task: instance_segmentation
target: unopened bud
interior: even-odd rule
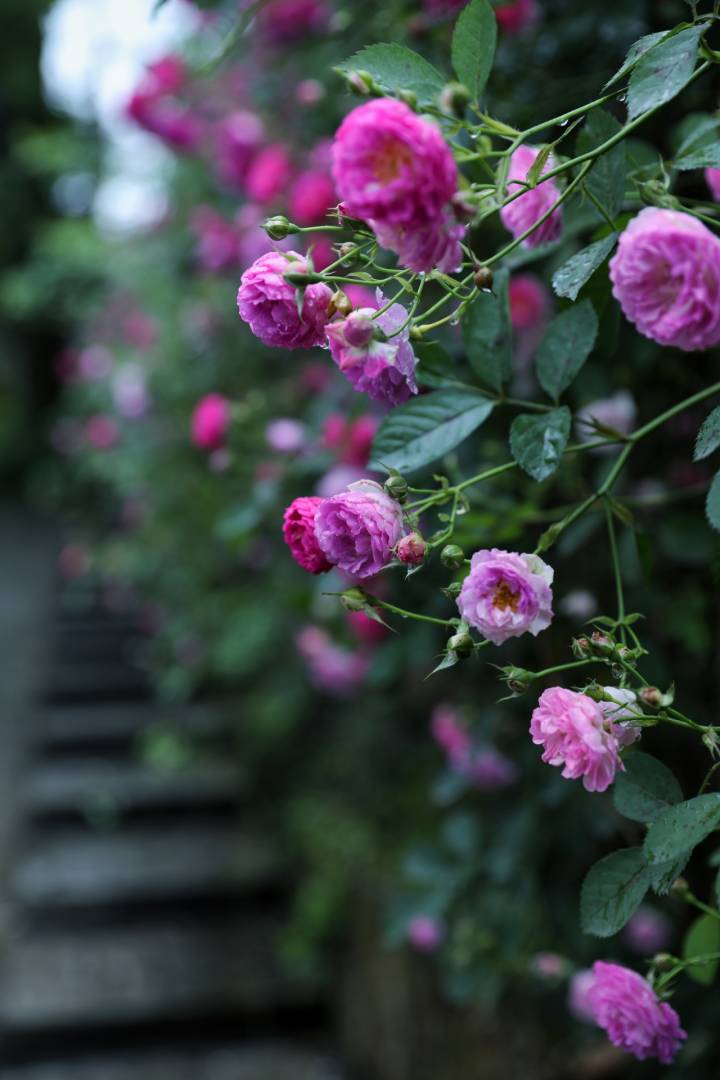
[[[369,600],[368,596],[362,588],[355,586],[346,590],[341,594],[340,599],[343,606],[348,612],[357,612],[362,611],[368,606]]]
[[[720,756],[720,740],[716,731],[712,728],[706,728],[706,729],[702,737],[702,742],[708,750],[713,758]]]
[[[682,898],[689,893],[689,888],[687,880],[682,877],[678,877],[672,884],[670,890],[671,894]]]
[[[465,631],[460,631],[452,636],[447,643],[447,648],[459,658],[463,659],[469,657],[473,651],[474,643],[470,635]]]
[[[380,94],[380,88],[370,73],[364,70],[348,71],[341,72],[349,89],[354,93],[360,96],[368,96],[373,93]]]
[[[459,118],[462,118],[466,107],[470,101],[471,97],[470,91],[464,84],[457,82],[449,82],[443,89],[439,97],[439,103],[442,110],[453,114]]]
[[[399,99],[414,110],[417,108],[418,102],[417,96],[413,91],[407,90],[401,90],[398,95]]]
[[[462,582],[452,582],[441,591],[449,598],[453,599],[457,598],[462,588]]]
[[[417,532],[411,532],[402,538],[398,543],[396,547],[396,554],[398,559],[403,563],[410,566],[418,566],[423,563],[427,549],[427,544],[421,535]]]
[[[346,259],[355,254],[356,246],[352,241],[345,241],[338,249],[340,257]]]
[[[592,651],[595,655],[610,656],[615,653],[615,644],[610,637],[598,631],[594,631],[591,636],[590,640],[590,644]]]
[[[363,348],[368,345],[375,335],[376,326],[372,318],[357,311],[352,311],[344,322],[343,333],[348,345],[355,348]]]
[[[298,287],[305,287],[311,284],[322,283],[324,279],[322,275],[314,272],[288,271],[282,276],[292,285]]]
[[[486,266],[478,268],[474,275],[474,282],[477,288],[484,291],[491,290],[493,285],[494,277],[492,270]]]
[[[339,289],[331,296],[329,311],[330,314],[337,313],[346,317],[353,310],[351,300],[343,290]]]
[[[653,708],[660,708],[663,704],[662,700],[663,696],[660,690],[656,687],[651,686],[643,688],[639,691],[639,697],[643,704]]]
[[[284,215],[276,215],[265,220],[262,226],[270,238],[277,241],[284,239],[289,235],[294,234],[299,232],[299,228],[293,224]]]
[[[592,654],[591,644],[587,637],[581,637],[572,640],[571,646],[571,650],[574,656],[578,659],[588,659]]]
[[[514,695],[520,695],[530,687],[536,676],[528,670],[513,666],[509,666],[502,669],[502,679]]]
[[[384,484],[385,492],[399,503],[403,503],[407,498],[409,487],[406,479],[400,475],[395,474],[388,477]]]
[[[662,952],[655,955],[652,959],[651,963],[654,968],[659,971],[667,971],[674,966],[675,962],[672,956],[666,952]]]
[[[458,569],[464,565],[465,559],[464,551],[458,545],[452,544],[444,546],[440,554],[441,563],[446,568],[452,570]]]

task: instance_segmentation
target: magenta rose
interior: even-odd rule
[[[679,1015],[669,1004],[660,1001],[649,983],[637,973],[621,965],[597,961],[593,966],[593,981],[586,994],[596,1023],[606,1031],[612,1044],[624,1049],[641,1061],[654,1056],[663,1064],[672,1064],[687,1033],[681,1028]]]
[[[583,785],[587,791],[605,791],[613,782],[616,772],[624,769],[619,754],[625,732],[619,732],[608,714],[600,705],[587,695],[559,687],[553,687],[544,691],[532,715],[530,729],[533,743],[544,747],[542,759],[545,763],[563,768],[562,777],[572,779],[583,778]]]
[[[331,355],[340,370],[358,392],[365,392],[371,400],[388,403],[394,406],[401,404],[417,393],[415,374],[416,360],[409,338],[409,325],[402,329],[408,318],[407,310],[400,304],[393,304],[387,311],[373,319],[375,312],[385,304],[385,298],[378,289],[376,305],[355,310],[344,319],[333,321],[326,326],[326,333]]]
[[[305,289],[301,312],[297,311],[296,288],[288,282],[284,275],[291,271],[305,273],[308,269],[307,259],[294,252],[269,252],[256,260],[243,274],[237,297],[239,314],[255,335],[266,345],[285,349],[310,348],[323,344],[332,292],[324,283],[310,284]]]
[[[551,587],[554,572],[543,560],[534,555],[511,553],[496,549],[478,551],[472,556],[470,571],[463,583],[457,602],[461,617],[495,645],[527,632],[536,635],[549,626],[553,616]]]
[[[242,189],[251,160],[263,140],[265,132],[262,120],[254,113],[248,110],[237,110],[224,118],[218,125],[215,131],[215,162],[218,175],[223,182],[235,188]]]
[[[620,238],[616,253],[610,262],[610,275],[614,294],[626,316],[643,335],[663,345],[676,347],[684,351],[706,350],[720,342],[720,240],[700,221],[688,214],[678,211],[648,207],[641,211],[628,225]]]
[[[457,219],[453,198],[457,191],[457,169],[453,156],[438,127],[433,123],[420,117],[401,101],[380,99],[359,106],[347,116],[336,133],[333,149],[333,171],[337,190],[347,213],[368,222],[376,233],[379,243],[397,254],[401,264],[416,272],[430,271],[435,268],[448,272],[456,270],[462,262],[460,243],[467,227]]]
[[[377,573],[391,561],[393,550],[402,536],[403,518],[400,505],[387,494],[381,485],[371,480],[361,480],[351,484],[347,490],[324,501],[318,509],[315,521],[315,533],[319,546],[329,562],[354,577],[365,578]]]
[[[539,20],[541,14],[541,10],[537,0],[513,0],[513,2],[502,4],[495,9],[495,13],[498,24],[504,33],[511,35],[520,33],[535,26]]]
[[[401,538],[396,549],[396,554],[399,561],[409,566],[420,566],[424,561],[427,549],[427,544],[420,534],[416,532],[412,532]]]
[[[289,200],[289,210],[292,221],[302,226],[307,226],[322,222],[329,208],[337,201],[333,184],[326,172],[316,169],[301,172],[295,180],[290,191]]]
[[[315,519],[318,510],[325,500],[317,496],[297,497],[285,510],[283,520],[283,536],[295,561],[304,569],[313,574],[320,574],[330,569],[331,565],[320,548],[315,535]]]
[[[503,224],[517,239],[543,217],[558,200],[560,193],[555,181],[541,179],[534,188],[529,189],[502,208],[499,215]],[[540,151],[537,147],[519,146],[511,156],[507,187],[510,195],[521,187]],[[532,248],[557,240],[562,233],[563,219],[562,210],[559,206],[548,218],[523,240],[523,247]],[[554,167],[554,160],[550,154],[542,169],[541,176]]]
[[[193,412],[191,422],[191,435],[193,443],[199,448],[205,450],[216,450],[224,445],[231,420],[230,405],[226,398],[217,393],[211,393],[202,398],[197,404]]]

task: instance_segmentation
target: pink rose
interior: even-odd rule
[[[503,224],[517,239],[543,217],[558,200],[560,193],[554,180],[540,180],[535,187],[529,189],[501,208],[500,217]],[[507,191],[511,194],[521,187],[540,151],[537,147],[519,146],[512,155],[508,175]],[[523,246],[529,249],[557,240],[561,235],[563,223],[562,207],[558,207],[538,228],[523,240]],[[544,164],[541,175],[551,170],[555,165],[551,154]]]
[[[438,920],[432,917],[418,914],[410,919],[407,929],[407,937],[410,944],[419,952],[428,953],[435,952],[441,945],[446,935],[444,925]]]
[[[417,390],[415,375],[416,359],[410,342],[407,310],[400,304],[394,304],[380,315],[375,315],[376,311],[385,306],[385,298],[378,289],[376,300],[372,307],[356,309],[345,318],[330,322],[325,329],[331,355],[340,370],[358,392],[365,392],[371,400],[396,406],[408,400]]]
[[[583,785],[587,791],[605,791],[613,781],[617,771],[624,769],[619,754],[621,744],[614,724],[598,703],[584,694],[558,687],[554,687],[544,691],[531,718],[530,731],[533,743],[545,747],[541,758],[545,763],[563,768],[562,777],[572,779],[583,778]]]
[[[660,1001],[649,983],[637,973],[621,965],[599,961],[592,968],[594,979],[588,991],[588,998],[596,1023],[606,1031],[612,1044],[624,1049],[641,1061],[654,1056],[663,1064],[672,1064],[687,1033],[681,1028],[678,1014],[669,1004]]]
[[[224,446],[231,420],[230,405],[226,398],[217,393],[211,393],[202,398],[194,408],[191,421],[191,437],[194,444],[199,448],[206,451],[216,450]]]
[[[720,201],[720,168],[709,167],[705,169],[704,174],[706,182],[710,190],[712,197],[715,201]]]
[[[504,33],[512,35],[522,32],[536,25],[541,14],[541,10],[537,0],[513,0],[513,2],[502,4],[495,9],[495,13],[498,24]]]
[[[240,315],[257,337],[267,345],[284,349],[309,348],[323,344],[325,328],[329,317],[328,310],[332,292],[324,283],[311,284],[305,288],[301,312],[298,312],[295,287],[288,282],[284,275],[289,272],[307,273],[308,267],[306,259],[294,252],[283,253],[269,252],[255,261],[242,275],[237,301]]]
[[[325,500],[318,509],[315,521],[315,532],[319,546],[329,562],[353,577],[364,578],[374,575],[390,562],[393,550],[402,536],[403,518],[401,507],[386,493],[381,485],[372,480],[362,480],[350,485],[347,491]]]
[[[289,197],[289,214],[292,221],[302,226],[307,226],[322,222],[329,208],[337,201],[333,184],[327,173],[319,170],[308,170],[299,174],[291,187]]]
[[[495,645],[527,632],[536,635],[549,626],[553,616],[551,587],[554,571],[538,556],[506,552],[498,549],[477,551],[472,557],[470,571],[463,583],[457,602],[461,617]]]
[[[620,237],[617,250],[609,265],[614,297],[618,300],[625,315],[643,335],[659,343],[686,351],[704,350],[720,343],[720,240],[700,221],[688,214],[678,211],[648,207],[634,217]]]
[[[271,144],[255,154],[249,164],[245,176],[245,189],[248,199],[264,205],[275,201],[286,189],[290,181],[292,168],[289,156],[285,147],[279,144]]]
[[[467,227],[458,221],[453,202],[457,189],[457,168],[449,147],[435,124],[418,116],[403,102],[387,99],[379,99],[357,107],[345,119],[336,134],[333,149],[333,171],[337,190],[348,214],[369,222],[381,245],[397,253],[400,263],[417,273],[437,269],[448,272],[456,270],[462,262],[460,243]]]
[[[326,501],[320,497],[308,496],[295,499],[285,510],[283,520],[283,537],[291,552],[293,558],[302,568],[313,574],[325,573],[332,565],[325,556],[318,543],[315,533],[315,520],[318,509]]]

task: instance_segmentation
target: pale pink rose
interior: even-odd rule
[[[550,625],[553,616],[551,587],[554,571],[538,556],[491,549],[477,552],[472,556],[470,571],[463,583],[457,602],[461,617],[496,646],[511,638],[528,632],[535,636]]]
[[[621,744],[616,727],[597,702],[584,694],[558,687],[544,690],[532,715],[530,731],[534,744],[543,746],[542,760],[546,763],[563,769],[562,777],[572,779],[582,778],[585,790],[603,792],[612,784],[617,771],[624,769],[619,753]]]

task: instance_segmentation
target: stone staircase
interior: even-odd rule
[[[41,560],[49,554],[32,523],[11,523],[20,547],[0,541],[0,643],[4,643],[11,681],[14,662],[24,674],[21,687],[2,692],[4,736],[12,744],[0,834],[0,1080],[340,1080],[340,1073],[328,1054],[329,1009],[322,986],[289,973],[278,960],[276,941],[287,914],[292,870],[251,799],[233,733],[224,729],[221,711],[211,705],[159,708],[150,701],[143,678],[131,661],[134,629],[130,620],[107,616],[99,606],[67,611],[56,600]],[[166,728],[203,747],[184,764],[160,768],[137,755],[145,735]],[[19,610],[23,612],[23,632],[15,632]],[[35,661],[26,661],[31,642]]]

